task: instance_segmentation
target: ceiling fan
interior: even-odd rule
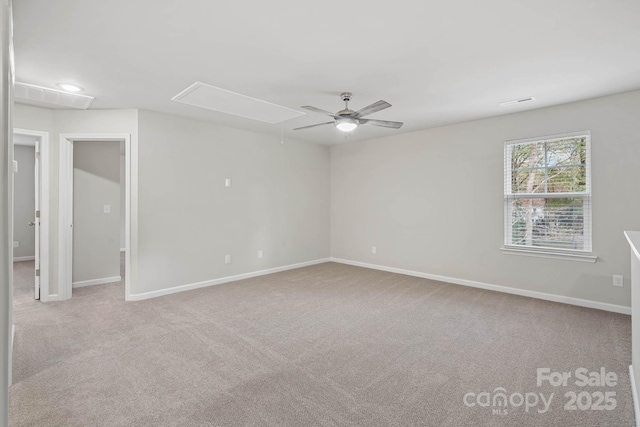
[[[348,104],[352,97],[352,94],[348,92],[341,93],[341,99],[345,102],[345,109],[341,110],[334,114],[318,108],[310,106],[302,106],[301,108],[318,113],[333,117],[333,121],[295,128],[294,130],[298,130],[333,124],[337,128],[342,131],[347,132],[353,131],[360,125],[371,125],[396,129],[400,128],[403,124],[402,122],[368,119],[364,119],[363,117],[387,108],[392,107],[388,102],[381,100],[374,103],[357,111],[350,110]]]

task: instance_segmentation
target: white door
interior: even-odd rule
[[[35,154],[34,180],[35,184],[35,206],[34,221],[33,221],[35,228],[35,289],[34,293],[35,299],[40,299],[40,195],[39,167],[40,165],[40,141],[36,141]]]

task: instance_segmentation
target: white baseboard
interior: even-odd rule
[[[613,312],[624,314],[631,315],[631,308],[629,307],[565,296],[498,285],[491,284],[469,280],[419,272],[349,260],[331,257],[329,261],[345,264],[395,273],[444,282],[477,288],[528,297],[544,300]]]
[[[109,277],[89,280],[74,282],[72,283],[72,287],[75,288],[97,285],[112,283],[121,281],[123,277],[119,276]]]
[[[35,260],[35,256],[24,256],[22,257],[14,257],[13,260],[14,262],[27,261]]]
[[[160,290],[136,294],[130,294],[126,301],[138,301],[186,291],[216,285],[227,283],[250,278],[304,267],[323,263],[330,262],[330,258],[325,258],[316,260],[295,264],[257,271],[205,281],[189,284],[177,286]]]
[[[62,299],[59,294],[52,294],[48,296],[46,300],[43,301],[42,296],[41,294],[41,301],[44,302],[49,302],[62,301]]]
[[[637,393],[635,377],[633,367],[631,364],[629,367],[629,374],[632,391],[633,402],[634,406],[635,418],[635,423],[636,427],[640,427],[640,404],[638,400],[638,395]]]

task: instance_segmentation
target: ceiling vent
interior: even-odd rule
[[[210,110],[251,119],[272,124],[278,123],[304,115],[305,113],[258,99],[199,82],[196,82],[172,98],[172,101],[178,102]]]
[[[66,108],[87,109],[91,104],[95,98],[90,96],[70,93],[62,91],[29,84],[16,82],[14,86],[14,99],[19,100],[30,101],[35,103],[48,104]]]
[[[535,100],[535,97],[525,97],[527,98],[522,98],[514,100],[503,102],[499,104],[502,107],[514,105],[533,101]]]

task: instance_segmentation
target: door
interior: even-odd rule
[[[34,178],[35,194],[35,211],[34,215],[35,237],[35,286],[34,295],[35,299],[40,299],[40,197],[41,199],[40,190],[40,182],[39,178],[40,174],[40,141],[36,139],[35,156]]]

